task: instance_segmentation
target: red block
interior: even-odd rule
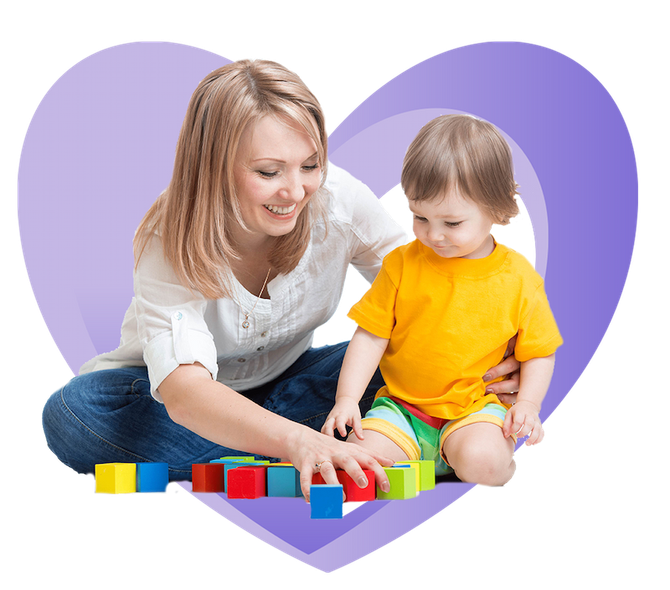
[[[266,468],[261,466],[248,467],[237,467],[228,471],[227,492],[229,499],[255,499],[261,497],[266,496]]]
[[[337,470],[336,473],[339,483],[342,484],[345,497],[345,501],[353,501],[351,502],[376,500],[376,488],[374,471],[370,470],[363,470],[369,484],[364,488],[359,488],[352,478],[343,470]],[[321,485],[326,483],[320,473],[314,473],[312,481],[312,485]]]
[[[216,463],[207,463],[205,464],[192,464],[192,492],[224,492],[224,464]]]
[[[376,487],[374,470],[363,470],[369,484],[364,488],[360,488],[348,474],[344,471],[337,471],[338,481],[342,484],[345,497],[345,501],[350,502],[368,501],[376,499]]]

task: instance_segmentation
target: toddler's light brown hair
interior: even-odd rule
[[[401,176],[401,185],[409,200],[414,201],[441,199],[450,191],[455,190],[462,196],[473,201],[489,213],[495,222],[504,225],[519,212],[515,197],[518,193],[518,186],[515,182],[511,149],[500,133],[492,124],[468,115],[445,115],[432,120],[422,128],[407,150]]]

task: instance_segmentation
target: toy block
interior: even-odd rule
[[[255,499],[266,495],[266,466],[239,466],[229,472],[228,477],[227,491],[229,499]]]
[[[136,463],[108,463],[95,465],[96,493],[110,493],[114,494],[123,493],[134,493],[136,490]]]
[[[403,462],[412,465],[417,465],[419,472],[419,483],[418,490],[422,491],[434,489],[436,484],[435,473],[435,462],[431,460],[410,460],[410,461]]]
[[[340,484],[332,485],[322,484],[320,485],[314,485],[310,486],[310,495],[311,519],[341,519],[343,516],[343,486]]]
[[[255,462],[256,460],[254,456],[245,456],[242,455],[238,456],[228,456],[222,457],[219,459],[214,461],[218,462],[221,461],[221,462],[226,461],[238,461],[251,462]]]
[[[257,466],[268,465],[270,461],[260,461],[256,462],[248,461],[242,462],[233,462],[224,464],[224,476],[223,474],[224,482],[223,481],[224,488],[223,492],[227,492],[228,475],[230,470],[242,466],[246,467],[251,466]]]
[[[136,478],[137,492],[165,492],[169,480],[167,463],[157,463],[150,462],[137,464]]]
[[[415,486],[418,494],[420,490],[420,469],[418,465],[412,464],[408,462],[404,462],[402,463],[397,463],[393,465],[393,468],[404,468],[411,469],[414,474],[415,478]]]
[[[336,473],[339,483],[342,484],[345,496],[345,501],[350,502],[367,501],[376,499],[376,488],[374,471],[370,470],[363,470],[369,484],[364,488],[360,488],[344,470],[337,470]],[[312,485],[324,485],[325,481],[320,473],[314,473],[312,480]]]
[[[291,464],[278,464],[274,463],[267,467],[267,497],[299,497],[303,495],[301,490],[300,481],[300,473]]]
[[[412,468],[383,467],[388,477],[390,485],[390,492],[384,493],[377,485],[377,500],[390,500],[414,498],[416,495],[416,477],[415,472]]]
[[[363,470],[368,482],[366,488],[360,488],[346,471],[337,469],[336,473],[339,481],[343,486],[345,497],[344,502],[354,502],[376,500],[376,487],[374,470]]]
[[[216,463],[207,463],[203,464],[192,464],[192,492],[206,492],[210,493],[223,492],[224,488],[223,478],[224,472],[224,465]]]

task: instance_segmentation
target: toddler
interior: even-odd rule
[[[523,256],[496,242],[490,232],[493,224],[505,224],[518,212],[511,149],[493,125],[466,115],[446,115],[425,125],[408,149],[403,165],[401,184],[414,217],[413,228],[416,240],[389,253],[372,287],[348,314],[358,325],[345,356],[334,405],[321,432],[346,436],[346,426],[353,427],[348,439],[396,461],[434,459],[438,475],[454,472],[461,481],[503,486],[514,474],[513,451],[517,437],[527,437],[526,445],[538,444],[545,435],[538,415],[554,368],[554,353],[562,341],[544,291],[543,280]],[[481,376],[502,360],[509,340],[517,335],[514,354],[521,364],[517,403],[507,406],[487,391]],[[387,384],[379,390],[371,409],[361,421],[358,403],[378,365]]]

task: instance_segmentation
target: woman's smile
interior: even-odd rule
[[[294,204],[287,206],[267,205],[263,205],[268,211],[274,215],[285,219],[292,216],[291,215],[296,209],[296,204]]]

